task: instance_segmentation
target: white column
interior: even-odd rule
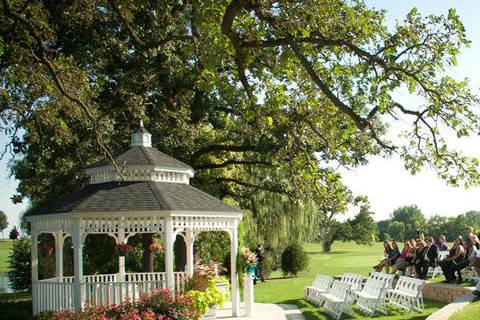
[[[61,281],[61,279],[59,279],[63,277],[63,250],[64,240],[63,231],[58,231],[53,234],[55,241],[55,265],[56,263],[55,273],[56,277]]]
[[[240,312],[240,296],[238,284],[238,280],[236,266],[236,262],[238,251],[238,231],[236,226],[235,228],[231,230],[231,283],[232,295],[231,293],[232,299],[232,317],[238,317]]]
[[[118,275],[117,282],[121,282],[125,281],[125,256],[119,256],[118,259]],[[125,231],[123,228],[119,228],[117,236],[117,244],[121,244],[125,243]]]
[[[175,288],[174,270],[173,259],[174,259],[173,248],[174,241],[173,236],[173,222],[171,217],[166,217],[164,221],[165,248],[165,261],[166,281],[167,289],[174,290]]]
[[[187,229],[186,232],[185,240],[186,246],[186,269],[185,267],[187,277],[191,277],[193,275],[194,269],[194,243],[195,237],[192,229]]]
[[[32,222],[31,232],[32,242],[31,255],[32,287],[32,307],[33,315],[37,315],[39,311],[38,306],[38,291],[37,284],[39,279],[38,278],[38,233],[36,230],[35,224],[36,223]]]
[[[72,238],[74,253],[74,305],[76,311],[81,311],[82,308],[83,298],[83,243],[81,227],[81,220],[76,218],[73,222],[73,227]]]

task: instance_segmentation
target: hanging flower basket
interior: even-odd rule
[[[53,248],[48,246],[47,244],[43,244],[40,248],[40,250],[43,256],[49,256],[53,253],[54,249]]]
[[[121,256],[125,256],[129,253],[133,251],[133,247],[127,244],[119,244],[115,246],[115,250],[117,254],[117,255]]]
[[[157,254],[161,252],[162,250],[163,249],[161,244],[157,242],[152,242],[154,243],[150,244],[149,249],[153,254]]]

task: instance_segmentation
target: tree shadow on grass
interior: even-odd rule
[[[27,300],[19,301],[15,301],[12,300],[8,301],[0,301],[0,320],[13,320],[11,319],[20,320],[28,320],[32,319],[32,302]]]

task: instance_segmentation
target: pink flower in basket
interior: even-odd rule
[[[54,250],[53,248],[48,246],[47,244],[43,244],[40,248],[41,251],[44,256],[48,256],[52,254]]]
[[[154,253],[159,253],[162,249],[162,248],[161,244],[157,242],[153,242],[151,245],[150,243],[149,250]]]
[[[124,256],[129,253],[133,251],[133,247],[127,244],[119,244],[115,246],[115,250],[118,255],[120,256]]]

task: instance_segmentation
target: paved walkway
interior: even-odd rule
[[[463,296],[458,298],[452,302],[440,309],[430,315],[426,320],[442,320],[447,319],[454,314],[460,311],[468,305],[471,301],[475,299],[475,295],[472,293],[468,293]],[[474,287],[468,288],[473,291]]]
[[[232,319],[265,320],[265,319],[272,320],[305,320],[301,313],[299,309],[295,305],[281,304],[254,303],[253,317],[248,317],[232,318],[231,313],[231,304],[227,303],[225,307],[217,310],[217,319]],[[243,303],[241,307],[240,315],[244,315]]]

